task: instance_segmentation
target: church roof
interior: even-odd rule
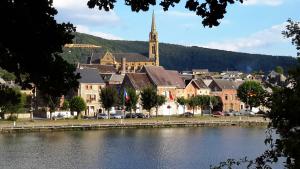
[[[122,58],[126,58],[126,62],[147,62],[152,61],[149,58],[141,54],[137,53],[112,53],[112,54],[115,58],[117,62],[121,63],[122,59]]]

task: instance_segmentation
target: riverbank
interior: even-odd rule
[[[54,120],[36,120],[32,121],[28,120],[16,121],[15,123],[11,121],[0,121],[0,132],[3,133],[31,132],[56,131],[81,130],[96,130],[100,129],[121,128],[152,128],[175,127],[202,127],[233,126],[242,126],[246,127],[259,126],[265,126],[268,124],[268,120],[260,117],[218,117],[220,118],[212,117],[200,117],[189,118],[171,117],[162,117],[146,119],[128,119],[90,120],[81,119],[81,120],[68,119]]]

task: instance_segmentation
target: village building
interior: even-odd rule
[[[218,79],[214,79],[209,86],[209,87],[211,90],[211,94],[215,96],[219,96],[221,99],[223,103],[223,111],[228,111],[226,112],[233,111],[238,111],[238,112],[245,108],[245,104],[242,102],[240,100],[237,95],[237,91],[238,87],[241,83],[240,82],[236,82],[229,80]]]
[[[80,74],[81,78],[79,80],[79,86],[76,95],[82,97],[86,103],[87,104],[87,108],[83,114],[86,116],[96,116],[97,112],[102,112],[102,107],[100,103],[100,93],[101,89],[105,87],[105,83],[100,75],[97,69],[89,68],[80,68],[82,69],[77,69],[77,71],[76,72]]]

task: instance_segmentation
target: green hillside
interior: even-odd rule
[[[285,56],[277,56],[243,53],[196,47],[187,47],[179,45],[160,43],[159,49],[160,53],[160,64],[168,69],[181,70],[201,69],[206,68],[211,71],[234,70],[238,70],[246,72],[257,70],[261,70],[267,72],[273,69],[277,66],[282,66],[285,70],[296,64],[296,58]],[[148,42],[136,41],[112,40],[107,40],[102,38],[80,33],[75,33],[75,43],[85,43],[103,46],[101,50],[108,50],[118,52],[134,52],[143,54],[147,56],[148,48]],[[66,60],[72,63],[78,62],[85,63],[88,56],[91,56],[92,51],[87,49],[65,49],[63,56]],[[94,55],[93,57],[99,57]],[[94,51],[95,53],[99,51]]]

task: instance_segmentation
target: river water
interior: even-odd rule
[[[172,128],[150,129],[112,129],[92,131],[43,132],[35,133],[0,134],[0,168],[3,169],[196,169],[209,168],[210,164],[216,164],[229,158],[237,158],[245,156],[254,157],[258,155],[266,149],[263,142],[265,137],[265,128],[259,128],[224,127],[216,128],[197,127],[199,128]]]

